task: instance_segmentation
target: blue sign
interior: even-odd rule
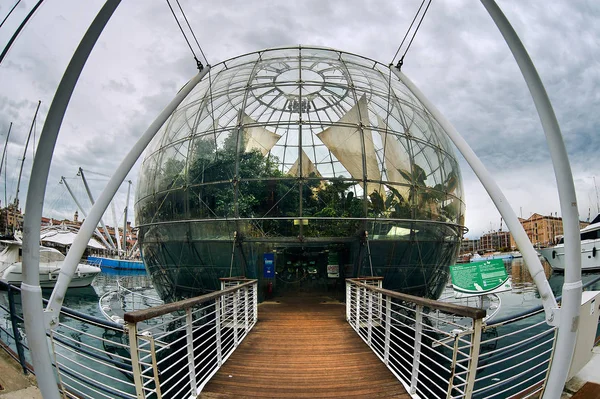
[[[274,278],[275,276],[275,254],[273,253],[264,253],[264,258],[263,256],[264,261],[263,276],[265,278]]]

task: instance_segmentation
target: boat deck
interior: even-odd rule
[[[401,384],[354,331],[345,320],[345,305],[324,297],[298,297],[294,298],[283,298],[278,302],[264,302],[259,307],[259,321],[250,333],[205,387],[199,398],[205,399],[234,397],[257,398],[410,398]]]

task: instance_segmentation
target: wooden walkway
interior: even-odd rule
[[[305,297],[301,298],[282,298],[281,303],[265,302],[259,306],[259,320],[257,324],[224,365],[205,387],[199,398],[205,399],[222,398],[399,398],[410,399],[401,384],[345,321],[345,305],[338,302],[329,302],[323,297]]]

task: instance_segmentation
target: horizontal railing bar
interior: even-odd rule
[[[502,387],[506,385],[512,381],[502,381],[494,385],[487,387],[486,388],[473,393],[473,397],[477,396],[478,398],[482,398],[489,399],[502,394],[520,385],[522,385],[534,379],[539,377],[548,371],[547,369],[541,371],[534,375],[522,381],[510,386],[499,392],[492,394],[488,396],[488,391],[494,388]],[[484,394],[486,396],[479,396]],[[525,373],[520,373],[521,375]]]
[[[483,376],[475,381],[483,381],[490,378],[500,375],[515,368],[520,367],[529,363],[533,363],[534,364],[530,365],[528,370],[531,371],[547,363],[549,364],[550,360],[549,356],[547,359],[543,360],[539,363],[534,363],[532,361],[541,357],[548,354],[548,353],[552,352],[552,347],[532,357],[527,359],[524,361],[502,369],[489,375]],[[510,359],[505,360],[511,360]]]
[[[116,397],[125,399],[132,398],[132,396],[125,396],[118,391],[113,390],[115,389],[106,388],[99,383],[93,380],[86,380],[85,382],[91,386],[103,392],[113,395],[115,395],[111,397]],[[63,372],[74,381],[85,387],[88,385],[84,385],[77,377],[76,373],[72,371],[67,367],[60,365],[59,367],[61,375]]]
[[[61,358],[67,360],[59,363],[59,369],[65,368],[69,368],[75,374],[85,377],[80,379],[83,381],[88,381],[89,379],[93,379],[97,377],[98,371],[89,366],[64,356],[64,354],[56,353],[57,358]],[[102,375],[107,379],[118,382],[121,382],[125,385],[133,387],[135,385],[130,382],[122,380],[118,378],[105,373]],[[91,377],[73,369],[66,364],[71,363],[72,364],[94,373],[94,377]],[[120,369],[112,368],[114,370],[121,371]],[[83,358],[87,358],[84,355]],[[101,384],[105,386],[106,384]]]
[[[525,347],[529,347],[533,341],[545,338],[546,336],[554,334],[554,330],[549,330],[533,337],[535,339],[529,339],[515,343],[493,351],[494,354],[490,356],[480,356],[480,361],[484,362],[487,368],[488,363],[494,362],[497,359],[503,359],[506,355],[516,351],[522,353],[520,350]],[[551,340],[547,341],[542,342],[544,343],[551,342]]]
[[[452,304],[401,293],[365,284],[352,278],[346,280],[361,287],[366,288],[369,290],[386,295],[392,298],[415,303],[415,304],[434,309],[438,309],[451,314],[454,314],[475,319],[483,319],[487,314],[485,310],[481,309]]]
[[[539,305],[513,315],[507,315],[506,317],[500,318],[494,321],[494,324],[484,327],[489,328],[498,326],[502,324],[509,324],[513,322],[517,321],[532,315],[536,313],[541,313],[543,310],[543,305]],[[600,281],[600,276],[598,276],[582,285],[582,289],[587,288],[599,281]],[[562,295],[555,298],[558,302],[562,299]]]
[[[119,367],[124,370],[131,372],[132,370],[132,365],[128,364],[115,360],[109,357],[105,357],[98,354],[82,347],[78,347],[68,342],[67,339],[57,337],[55,333],[54,340],[63,345],[74,350],[85,354],[91,357]],[[80,342],[78,343],[84,346],[90,347],[89,345]],[[90,348],[97,349],[92,347]]]
[[[555,328],[553,327],[548,326],[544,319],[541,321],[537,323],[531,324],[520,329],[512,331],[502,335],[503,336],[496,337],[483,341],[482,340],[482,345],[485,344],[495,341],[499,342],[502,339],[504,339],[511,336],[520,334],[521,333],[535,328],[541,326],[547,327],[549,330],[553,330]]]
[[[242,284],[193,298],[187,299],[173,303],[165,304],[150,308],[126,313],[124,315],[124,320],[129,323],[136,323],[177,311],[184,310],[192,307],[220,297],[227,294],[232,293],[244,287],[248,287],[258,281],[256,280],[249,280]]]

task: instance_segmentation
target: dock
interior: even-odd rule
[[[356,398],[362,397],[379,398],[410,398],[402,385],[355,332],[345,320],[345,304],[325,297],[307,297],[282,298],[278,301],[265,302],[259,305],[259,320],[253,330],[205,387],[199,398],[204,399],[237,397],[252,398]]]

